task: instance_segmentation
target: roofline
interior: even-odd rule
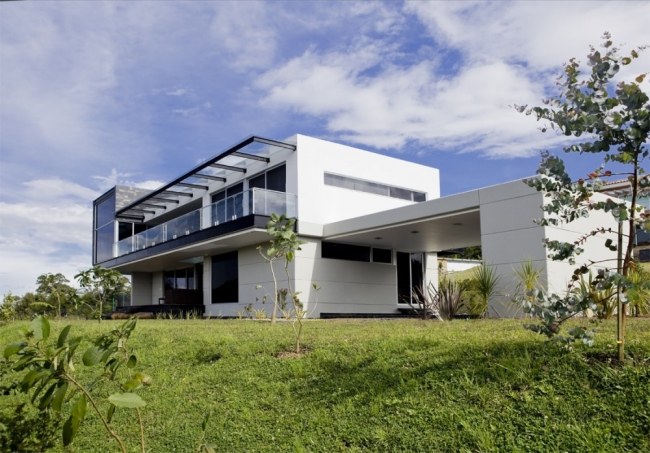
[[[144,196],[139,198],[116,212],[114,216],[118,217],[125,212],[133,208],[151,198],[157,196],[186,179],[215,163],[220,160],[255,142],[284,148],[296,151],[296,146],[291,144],[261,137],[252,135],[242,141],[232,146],[220,154],[209,159],[203,163],[170,182]]]

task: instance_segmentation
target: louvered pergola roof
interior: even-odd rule
[[[181,199],[201,196],[209,190],[209,183],[213,181],[227,183],[230,178],[246,173],[250,162],[270,162],[270,155],[282,149],[296,150],[295,145],[256,136],[252,136],[211,158],[179,177],[122,208],[116,212],[116,218],[143,222],[146,214],[157,214],[167,210],[179,204]]]

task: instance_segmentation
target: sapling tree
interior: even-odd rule
[[[295,219],[282,215],[272,214],[267,226],[267,233],[271,236],[271,240],[264,246],[258,247],[259,254],[270,264],[274,288],[272,323],[276,319],[278,308],[282,311],[284,317],[292,320],[295,340],[295,352],[300,354],[302,332],[305,318],[307,314],[300,298],[300,292],[296,291],[291,282],[292,281],[289,268],[290,263],[294,261],[296,251],[299,251],[301,243],[295,231]],[[278,261],[282,263],[287,284],[286,288],[280,288],[278,284],[278,277],[274,268],[274,263]],[[314,290],[319,290],[318,284],[312,283]]]
[[[621,254],[620,259],[607,262],[588,261],[580,264],[570,278],[576,282],[594,266],[600,267],[594,281],[599,290],[616,286],[625,292],[634,285],[628,278],[634,265],[633,250],[637,228],[648,228],[648,221],[639,204],[639,198],[648,195],[650,180],[644,174],[643,162],[648,156],[648,140],[650,132],[650,105],[648,96],[642,87],[646,80],[647,73],[640,74],[630,81],[618,81],[619,71],[639,57],[642,47],[623,54],[613,43],[609,33],[605,33],[601,51],[592,47],[588,57],[589,72],[583,75],[579,61],[574,58],[567,63],[557,83],[559,94],[544,101],[544,106],[517,106],[518,110],[545,122],[542,131],[552,130],[574,139],[563,149],[568,153],[588,153],[602,155],[602,166],[584,177],[574,181],[568,174],[560,158],[544,153],[537,177],[527,181],[529,185],[544,193],[547,201],[543,207],[545,215],[539,223],[543,225],[557,225],[588,216],[594,210],[609,212],[626,228],[615,229],[599,227],[572,242],[547,240],[546,245],[552,259],[565,260],[574,265],[586,242],[605,235],[617,234],[620,240],[615,243],[611,238],[604,240],[604,246]],[[535,290],[534,302],[525,304],[528,310],[542,319],[542,324],[531,328],[552,338],[559,332],[561,324],[577,314],[594,308],[593,298],[570,290],[566,296],[547,295]],[[627,202],[611,198],[596,200],[592,195],[602,189],[604,183],[612,179],[625,179],[629,185],[629,197]],[[619,360],[624,358],[624,327],[625,307],[619,303],[618,309],[619,325]],[[589,342],[583,330],[574,332],[573,336]]]
[[[286,294],[283,296],[278,285],[278,279],[274,265],[276,262],[283,263],[285,271],[288,270],[289,263],[293,260],[296,251],[300,249],[301,241],[298,240],[295,231],[295,219],[290,219],[283,215],[272,214],[267,225],[267,232],[272,239],[264,246],[259,246],[257,249],[262,257],[269,265],[274,286],[273,291],[273,306],[271,322],[275,323],[277,319],[277,314],[281,304],[286,300]]]
[[[14,371],[24,373],[21,381],[16,383],[17,390],[30,395],[30,400],[39,411],[53,411],[61,414],[68,413],[62,432],[63,446],[71,445],[90,407],[99,418],[108,434],[115,440],[123,453],[127,451],[124,441],[110,423],[116,408],[135,409],[140,427],[141,441],[141,451],[145,453],[144,429],[139,410],[146,405],[145,401],[133,391],[145,385],[149,385],[152,378],[141,372],[136,372],[137,358],[128,348],[127,341],[136,325],[136,319],[130,320],[106,334],[97,337],[82,356],[81,361],[87,367],[102,366],[92,384],[84,383],[75,372],[78,348],[81,344],[81,337],[70,337],[71,325],[64,327],[54,342],[50,340],[51,327],[49,321],[41,315],[33,320],[23,340],[9,344],[4,349],[4,357]],[[118,389],[104,400],[94,391],[101,381],[109,382]]]
[[[81,287],[87,290],[96,303],[98,312],[98,320],[101,320],[104,310],[105,304],[117,296],[127,293],[129,289],[129,280],[116,270],[104,268],[100,266],[95,266],[91,268],[81,272],[75,276]]]

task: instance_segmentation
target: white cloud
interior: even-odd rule
[[[556,72],[571,55],[586,55],[590,38],[597,42],[605,28],[621,32],[617,39],[642,44],[647,37],[646,17],[650,17],[650,3],[627,4],[625,9],[614,3],[575,3],[569,2],[557,3],[551,8],[540,2],[413,2],[406,5],[405,11],[416,15],[427,27],[438,46],[437,54],[408,64],[400,63],[403,55],[430,55],[426,45],[399,47],[399,40],[359,35],[357,45],[341,51],[311,49],[260,76],[256,84],[263,94],[259,102],[263,107],[285,110],[321,119],[332,135],[363,146],[400,149],[412,142],[430,149],[479,152],[494,157],[529,156],[540,149],[556,146],[565,141],[564,137],[539,133],[535,121],[516,112],[513,104],[538,104],[549,95]],[[456,52],[464,62],[455,68],[447,67],[450,58],[458,63],[458,56],[447,57],[448,52]],[[644,59],[634,65],[639,73],[647,66]]]
[[[412,1],[406,3],[406,11],[415,13],[428,28],[434,38],[447,45],[460,50],[473,61],[515,61],[524,62],[538,70],[554,69],[572,57],[584,58],[589,48],[589,44],[598,45],[603,31],[612,32],[617,42],[632,46],[649,44],[648,21],[650,14],[650,2],[636,2],[593,1],[533,2],[426,2]]]
[[[532,145],[525,145],[523,138],[529,135],[537,135],[534,123],[514,111],[511,106],[516,102],[524,103],[538,99],[543,95],[542,88],[529,81],[518,67],[499,63],[470,67],[454,78],[447,79],[436,76],[436,62],[425,61],[410,67],[386,67],[375,77],[363,77],[363,70],[381,61],[382,49],[372,48],[355,53],[318,55],[308,52],[260,78],[258,86],[268,91],[261,104],[268,107],[287,108],[301,113],[326,117],[328,129],[349,141],[381,148],[401,148],[412,140],[439,149],[459,148],[464,151],[481,151],[503,156],[529,155]],[[510,138],[510,144],[504,142],[503,136]]]
[[[215,8],[214,15],[210,28],[210,32],[215,41],[217,48],[226,50],[229,55],[229,64],[238,70],[243,71],[253,69],[265,68],[274,59],[276,50],[277,32],[274,27],[270,24],[269,19],[274,14],[273,5],[265,2],[245,1],[247,2],[219,2],[214,4]]]
[[[169,90],[164,93],[168,96],[179,97],[188,94],[189,90],[185,88],[177,88],[175,89]]]
[[[21,200],[14,202],[0,202],[0,246],[4,258],[0,262],[0,295],[10,291],[21,294],[33,290],[36,278],[45,272],[62,273],[72,281],[74,274],[84,268],[91,267],[90,254],[92,239],[92,208],[89,201],[98,196],[98,192],[75,183],[54,178],[26,181],[21,191]]]

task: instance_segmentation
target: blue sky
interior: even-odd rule
[[[118,182],[153,188],[251,134],[280,139],[300,132],[440,168],[443,196],[534,174],[540,149],[558,149],[564,138],[539,132],[535,121],[512,110],[512,104],[537,104],[550,93],[562,63],[574,55],[584,60],[590,44],[598,44],[605,29],[628,48],[650,43],[650,2],[324,2],[99,2],[1,2],[0,7],[0,294],[32,291],[38,274],[60,271],[70,277],[91,265],[91,200]],[[645,53],[624,77],[650,70],[650,52]],[[568,169],[581,175],[598,164],[571,158]]]

